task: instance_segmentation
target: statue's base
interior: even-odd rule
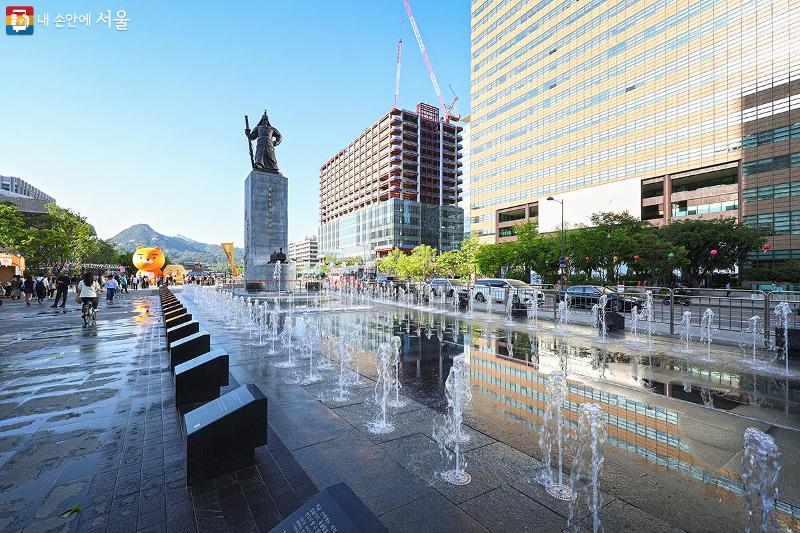
[[[245,285],[249,291],[278,290],[277,284],[273,280],[275,263],[269,263],[272,255],[281,252],[288,255],[288,179],[279,173],[252,170],[245,181],[245,262],[247,266],[245,270]],[[295,280],[294,274],[289,275],[285,269],[281,271],[281,280]],[[285,290],[286,281],[282,281],[280,290]]]
[[[275,263],[268,263],[261,265],[256,265],[248,266],[245,273],[245,289],[249,292],[293,292],[295,289],[295,266],[293,262],[282,263],[280,267],[280,287],[275,274]]]

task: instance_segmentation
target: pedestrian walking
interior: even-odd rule
[[[730,297],[731,291],[731,284],[730,280],[726,283],[725,287],[726,291],[726,298],[729,297]]]
[[[122,273],[119,280],[120,284],[120,293],[124,293],[127,294],[128,292],[128,280],[125,274],[123,273]]]
[[[56,276],[52,275],[47,278],[47,298],[51,300],[54,296],[56,291],[57,280]]]
[[[71,280],[69,276],[63,273],[56,278],[56,291],[54,304],[50,307],[57,308],[59,305],[59,300],[62,300],[61,307],[64,308],[67,300],[67,295]]]
[[[119,285],[116,279],[112,275],[108,275],[107,279],[105,283],[106,294],[106,298],[107,302],[113,302],[114,296],[117,289]]]
[[[23,288],[24,283],[20,275],[15,275],[10,284],[11,286],[11,299],[20,299],[22,294]]]
[[[40,275],[35,278],[35,283],[34,287],[35,295],[39,304],[41,304],[47,295],[48,285],[47,279],[44,275]]]
[[[35,281],[31,274],[26,274],[25,279],[23,283],[22,289],[25,295],[26,305],[29,306],[34,295]]]

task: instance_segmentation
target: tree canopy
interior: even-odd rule
[[[98,238],[85,218],[72,211],[53,204],[46,204],[47,213],[24,216],[13,204],[0,204],[0,245],[11,249],[25,257],[27,268],[35,270],[60,270],[65,264],[88,263],[129,265],[130,261],[130,254],[120,253],[113,245]]]
[[[604,284],[617,281],[623,271],[628,278],[655,284],[664,283],[673,271],[680,270],[694,282],[716,270],[728,270],[745,263],[748,254],[759,248],[765,240],[759,231],[739,223],[734,219],[692,220],[674,222],[661,228],[657,228],[627,213],[601,213],[593,214],[591,227],[574,228],[565,232],[565,251],[568,273],[584,281],[594,277]],[[515,226],[516,241],[483,245],[476,252],[478,270],[485,275],[494,275],[503,269],[526,274],[534,270],[547,282],[554,282],[559,275],[560,237],[558,233],[540,234],[535,224],[528,222]]]

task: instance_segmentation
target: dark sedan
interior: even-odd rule
[[[562,294],[570,295],[570,307],[589,309],[594,305],[598,303],[604,293],[607,297],[606,310],[630,312],[634,306],[642,307],[642,299],[620,294],[608,287],[585,285],[569,286]]]

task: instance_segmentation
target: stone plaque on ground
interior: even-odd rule
[[[267,444],[267,399],[256,385],[249,384],[240,387],[187,413],[184,418],[184,428],[187,446],[187,478],[189,484],[241,469],[254,464],[254,448]]]
[[[378,519],[344,482],[326,488],[313,497],[280,523],[272,532],[279,533],[331,533],[335,532],[344,533],[380,533],[388,531]]]

